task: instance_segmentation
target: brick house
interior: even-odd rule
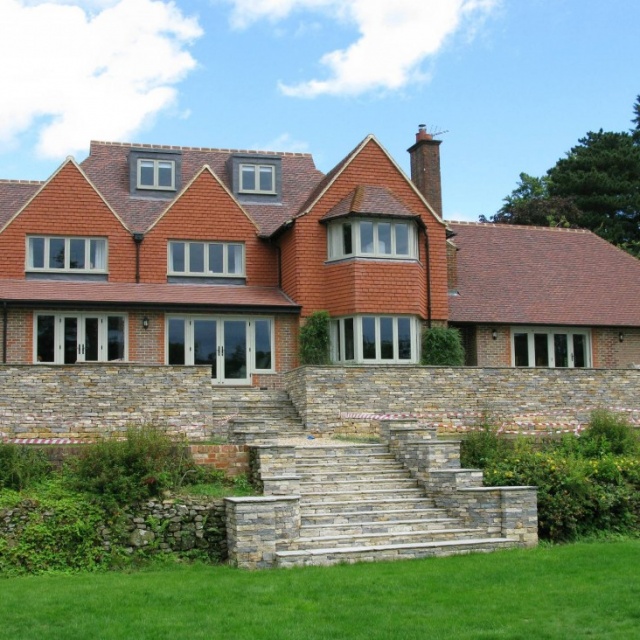
[[[70,158],[45,182],[0,181],[0,292],[3,364],[64,364],[107,361],[211,366],[213,383],[279,387],[282,373],[297,366],[297,329],[313,311],[326,310],[331,314],[332,359],[343,363],[410,364],[420,362],[420,332],[424,325],[450,323],[460,327],[467,342],[469,365],[623,367],[640,361],[640,262],[588,233],[447,223],[442,219],[439,144],[421,127],[411,148],[411,181],[374,137],[368,136],[325,176],[317,170],[309,154],[190,148],[92,142],[89,156],[79,164]]]

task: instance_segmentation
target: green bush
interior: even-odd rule
[[[329,329],[330,317],[327,311],[318,311],[310,315],[300,330],[299,343],[299,355],[301,364],[322,365],[329,364],[330,360],[329,345]]]
[[[421,363],[425,365],[448,366],[463,366],[465,359],[465,355],[460,332],[457,329],[449,327],[432,327],[423,331],[422,338],[422,358]]]
[[[541,538],[556,541],[572,540],[579,536],[619,533],[638,535],[640,524],[640,462],[636,452],[637,440],[632,428],[616,414],[595,412],[590,424],[581,437],[567,436],[561,440],[537,444],[525,438],[506,440],[488,427],[477,433],[470,434],[464,439],[461,452],[462,465],[483,468],[485,483],[490,486],[507,486],[530,485],[538,487],[539,534]]]
[[[195,464],[183,442],[174,442],[162,429],[151,426],[128,429],[122,439],[108,438],[89,446],[78,457],[70,459],[65,467],[66,481],[71,488],[96,495],[109,502],[118,505],[128,504],[159,495],[162,491],[177,488],[182,485],[206,481],[209,471]]]
[[[0,442],[0,490],[7,489],[18,491],[22,490],[46,477],[51,471],[51,466],[44,452],[40,449],[35,449],[30,446],[19,445]]]

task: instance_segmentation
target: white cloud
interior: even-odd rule
[[[227,0],[233,4],[231,21],[235,27],[244,28],[259,20],[266,19],[272,22],[284,20],[295,11],[320,11],[340,21],[346,21],[355,25],[361,36],[347,48],[326,53],[319,61],[329,70],[327,79],[315,79],[297,84],[280,83],[280,88],[285,95],[301,97],[313,97],[324,94],[335,95],[356,95],[371,91],[398,90],[415,81],[423,81],[425,77],[420,70],[421,63],[441,50],[448,37],[463,29],[473,31],[486,15],[500,4],[501,0]]]
[[[301,153],[307,153],[309,150],[309,146],[307,142],[297,140],[293,139],[289,133],[284,133],[263,145],[258,145],[253,148],[268,150],[277,150],[282,152]]]
[[[35,125],[38,139],[38,151],[42,156],[55,158],[87,148],[90,139],[122,140],[149,123],[160,111],[174,104],[177,96],[175,85],[197,64],[185,48],[202,33],[196,20],[184,16],[172,2],[152,0],[100,0],[41,2],[34,1],[0,0],[0,49],[2,93],[0,104],[0,142],[10,142]]]

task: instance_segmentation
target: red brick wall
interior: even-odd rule
[[[24,278],[26,262],[26,235],[31,234],[108,237],[108,262],[109,282],[133,282],[135,278],[135,247],[131,236],[74,164],[68,161],[34,199],[9,225],[0,236],[0,272],[4,278]]]
[[[604,368],[628,368],[634,365],[640,365],[640,329],[599,328],[592,330],[593,361],[595,367]],[[624,341],[620,342],[620,333],[622,334]]]
[[[249,470],[249,458],[248,447],[245,445],[190,445],[189,448],[196,464],[216,467],[214,468],[225,471],[228,476],[233,477],[243,474],[248,474]]]
[[[8,307],[7,312],[7,347],[6,362],[10,364],[13,363],[32,363],[33,359],[33,312],[29,310]],[[2,341],[0,341],[0,358],[4,359],[3,346]],[[4,327],[0,331],[0,335],[3,335],[2,331]]]
[[[147,234],[141,246],[141,282],[167,282],[167,242],[172,239],[178,240],[229,241],[245,243],[247,285],[260,286],[278,286],[277,255],[275,248],[257,237],[257,228],[228,193],[206,169],[199,176]]]
[[[445,228],[430,213],[419,196],[376,142],[370,140],[316,204],[312,212],[296,220],[295,228],[282,238],[283,260],[288,265],[283,273],[283,286],[286,292],[303,306],[302,317],[307,316],[314,311],[331,307],[333,314],[339,309],[353,308],[362,311],[383,310],[378,306],[384,303],[386,313],[417,313],[425,319],[427,313],[425,264],[426,254],[424,233],[419,235],[420,265],[413,263],[395,264],[390,261],[383,264],[375,264],[368,260],[352,259],[333,264],[327,264],[327,247],[326,226],[320,223],[320,219],[357,186],[371,184],[385,186],[410,209],[421,215],[428,229],[430,248],[432,305],[432,318],[446,320],[448,316]],[[405,291],[413,300],[403,301]],[[356,298],[356,291],[367,291]],[[295,244],[291,236],[294,232],[296,236]]]
[[[506,326],[481,326],[477,327],[476,335],[477,357],[477,365],[481,367],[500,367],[511,366],[511,350],[510,327]],[[492,333],[495,329],[497,337],[494,341]]]

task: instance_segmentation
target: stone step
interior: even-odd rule
[[[330,534],[322,536],[308,537],[301,537],[281,542],[284,550],[303,550],[338,547],[375,546],[394,544],[403,544],[435,542],[470,539],[479,537],[482,533],[480,529],[457,528],[436,528],[431,530],[426,529],[413,531],[408,531],[377,533],[347,534],[343,535],[337,534]]]
[[[335,471],[332,469],[327,469],[322,472],[315,471],[309,472],[302,470],[297,465],[296,472],[302,479],[305,484],[310,483],[321,483],[346,480],[355,481],[365,481],[369,483],[377,483],[380,481],[387,481],[395,479],[411,479],[410,471],[390,466],[386,468],[374,471],[364,471],[356,467],[352,467],[346,470],[339,466]]]
[[[414,508],[397,509],[388,509],[351,511],[342,509],[333,512],[329,511],[323,511],[308,513],[304,510],[301,510],[301,518],[305,525],[342,524],[347,524],[358,519],[362,521],[373,522],[383,522],[406,519],[427,519],[448,517],[445,509],[412,507]],[[342,506],[346,503],[338,503]]]
[[[389,459],[395,459],[386,445],[376,444],[346,444],[342,445],[333,443],[316,442],[308,447],[302,446],[296,448],[296,459],[311,458],[314,462],[318,462],[323,459],[337,459],[354,456],[361,460],[361,456],[372,456],[376,458],[383,456]]]
[[[333,469],[352,470],[373,470],[395,469],[402,468],[394,458],[378,456],[375,457],[368,456],[364,457],[355,457],[351,458],[328,460],[324,459],[317,462],[302,461],[296,458],[296,465],[299,471],[312,472],[316,471],[321,472],[329,468]]]
[[[433,500],[425,496],[424,492],[416,491],[409,496],[397,496],[394,492],[366,497],[361,496],[356,499],[350,499],[346,496],[336,500],[330,499],[319,501],[301,499],[300,512],[306,517],[318,514],[337,513],[384,511],[402,508],[411,509],[427,509],[434,508]]]
[[[301,482],[301,491],[303,495],[314,494],[325,494],[349,492],[352,493],[367,492],[374,488],[379,490],[402,491],[406,489],[411,489],[418,488],[417,480],[408,477],[401,478],[377,478],[374,483],[371,479],[365,478],[361,478],[341,480],[305,481]]]
[[[358,562],[391,561],[431,557],[437,557],[478,552],[489,552],[516,546],[516,541],[505,538],[474,538],[464,540],[366,546],[321,548],[300,550],[276,551],[276,566],[284,568],[298,566],[326,566],[344,563],[352,564]]]
[[[300,538],[308,538],[340,536],[349,536],[373,534],[396,534],[454,529],[461,529],[460,519],[443,517],[429,519],[403,519],[380,521],[357,521],[344,523],[330,522],[323,524],[310,524],[304,519],[300,531]],[[363,514],[359,514],[360,520]]]
[[[302,504],[348,501],[362,501],[380,499],[395,500],[405,498],[418,498],[425,497],[425,493],[422,489],[417,487],[377,489],[370,488],[370,484],[369,487],[358,492],[350,491],[321,491],[311,492],[304,486],[301,487],[300,495]]]

